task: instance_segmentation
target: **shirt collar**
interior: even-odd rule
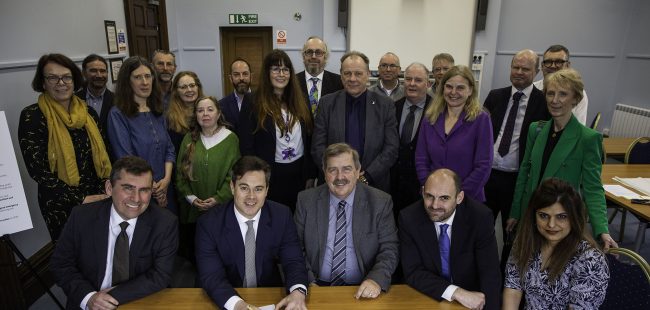
[[[379,87],[382,89],[387,91],[391,91],[391,92],[397,89],[400,86],[399,79],[395,86],[391,89],[387,89],[386,86],[385,88],[381,79],[377,80],[379,81]]]
[[[355,187],[349,195],[344,199],[343,199],[346,203],[346,205],[354,206],[353,205],[356,189],[356,185]],[[338,205],[338,203],[342,200],[338,198],[330,192],[329,197],[330,206],[331,205]]]
[[[530,85],[522,90],[520,91],[524,94],[525,98],[530,98],[530,95],[534,86],[531,82],[531,85]],[[517,92],[519,91],[516,87],[512,86],[511,89],[511,97]]]
[[[91,92],[89,88],[86,88],[86,96],[89,97],[96,99],[102,98],[102,100],[107,88],[105,87],[104,87],[101,92],[100,95],[96,96]]]
[[[111,206],[110,219],[110,223],[109,221],[110,229],[112,230],[116,228],[118,233],[121,231],[120,224],[125,221],[117,212],[114,205]],[[126,220],[129,224],[128,228],[129,227],[134,227],[136,224],[138,219],[137,217],[132,219]]]
[[[411,103],[408,98],[405,99],[406,107],[409,108],[410,108],[410,106],[414,105],[422,109],[423,109],[426,103],[426,101],[427,97],[425,95],[424,99],[417,103]]]
[[[247,218],[239,212],[233,203],[234,212],[238,223],[241,225],[243,223],[245,226],[246,224],[245,223],[249,220],[254,220],[254,221],[259,223],[259,220],[261,215],[262,207],[252,219],[249,219]]]
[[[455,209],[451,216],[445,220],[440,222],[434,222],[437,228],[438,227],[441,225],[446,224],[448,224],[450,228],[453,224],[453,221],[455,217],[456,209]],[[456,206],[456,207],[457,208],[459,205]]]
[[[321,73],[315,76],[313,76],[309,73],[306,70],[305,73],[306,80],[310,80],[311,78],[315,77],[319,79],[319,81],[322,81],[323,79],[324,73],[324,69]]]

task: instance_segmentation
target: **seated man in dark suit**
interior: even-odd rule
[[[491,212],[487,207],[469,198],[465,198],[460,186],[460,179],[453,171],[446,169],[439,169],[430,174],[427,179],[422,192],[423,199],[401,211],[399,220],[400,224],[399,236],[402,267],[407,284],[426,295],[438,300],[456,301],[469,309],[500,309],[501,277],[499,269],[498,252]]]
[[[250,92],[251,74],[250,66],[247,61],[241,58],[236,58],[231,64],[230,80],[233,86],[233,93],[226,96],[219,101],[219,105],[224,115],[226,121],[236,130],[238,126],[240,112],[245,102],[243,99],[245,94]]]
[[[153,182],[152,168],[146,161],[137,157],[125,156],[114,163],[110,181],[106,181],[106,193],[112,198],[75,207],[72,212],[58,241],[50,263],[50,269],[57,283],[67,295],[67,309],[116,309],[119,305],[147,296],[168,286],[171,280],[173,265],[178,245],[178,229],[176,217],[166,209],[158,207],[151,199]]]
[[[360,173],[361,166],[358,153],[348,145],[343,143],[337,143],[329,146],[323,153],[323,167],[326,183],[317,187],[300,192],[294,217],[298,233],[305,253],[310,279],[318,285],[360,285],[355,297],[376,298],[381,292],[389,289],[392,275],[398,263],[398,239],[392,211],[392,200],[388,194],[357,181]]]
[[[233,287],[274,287],[283,285],[278,263],[282,266],[282,270],[288,295],[277,304],[275,308],[298,309],[306,309],[305,302],[308,281],[304,258],[300,246],[290,209],[286,206],[266,200],[270,176],[270,166],[260,158],[252,156],[244,156],[233,165],[231,173],[232,178],[231,185],[233,200],[221,207],[213,208],[199,218],[197,222],[196,239],[196,258],[200,283],[207,293],[220,308],[230,310],[250,309],[254,307],[239,297]]]

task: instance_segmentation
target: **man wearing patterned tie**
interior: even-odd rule
[[[399,234],[401,262],[407,284],[424,294],[438,300],[456,301],[469,309],[500,309],[501,297],[501,275],[499,269],[498,252],[494,228],[489,209],[480,203],[464,196],[458,175],[449,169],[438,169],[429,175],[422,189],[422,199],[401,211],[399,219]]]
[[[233,288],[237,287],[276,287],[285,285],[287,296],[276,305],[276,309],[304,310],[308,283],[304,260],[290,209],[286,206],[266,200],[270,175],[270,166],[260,158],[252,156],[244,156],[234,164],[231,171],[233,200],[220,207],[211,209],[198,218],[196,233],[196,257],[199,281],[202,287],[210,297],[221,309],[233,310],[258,309],[242,299]],[[279,264],[285,279],[283,284]]]
[[[493,127],[494,146],[493,160],[491,173],[484,189],[486,196],[486,204],[493,212],[495,221],[501,211],[503,231],[505,232],[506,223],[512,204],[518,171],[524,154],[529,127],[532,122],[551,119],[546,104],[544,94],[533,85],[533,79],[539,71],[539,59],[536,53],[531,50],[523,50],[516,53],[511,62],[510,80],[512,86],[491,90],[484,103],[484,107],[489,111]],[[501,266],[503,272],[509,253],[509,235],[504,233],[504,249],[501,256]]]
[[[176,217],[167,209],[158,207],[151,199],[153,182],[151,166],[143,159],[127,155],[114,163],[110,179],[106,181],[106,192],[111,198],[74,208],[58,241],[50,262],[50,269],[57,283],[67,295],[67,309],[115,309],[120,305],[152,294],[168,286],[171,280],[174,260],[178,246],[178,226]]]
[[[343,88],[340,75],[326,70],[325,67],[330,54],[327,46],[323,40],[317,36],[313,36],[308,38],[303,46],[302,53],[305,71],[297,73],[296,77],[300,84],[308,105],[313,114],[315,113],[319,99],[323,96],[339,90]]]
[[[391,281],[391,276],[395,269],[398,261],[398,252],[397,233],[392,211],[392,201],[389,195],[381,191],[358,182],[361,166],[358,153],[348,145],[343,143],[335,143],[326,148],[322,158],[326,184],[299,193],[294,218],[301,243],[305,254],[310,282],[316,285],[359,285],[355,298],[377,298],[382,291],[388,291]]]

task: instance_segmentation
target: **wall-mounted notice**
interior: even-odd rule
[[[0,152],[0,236],[7,234],[11,234],[33,228],[33,227],[19,171],[18,164],[16,159],[6,118],[4,111],[0,111],[0,141],[6,141],[9,143],[2,143],[5,145],[2,152]]]

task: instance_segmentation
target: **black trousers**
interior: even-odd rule
[[[512,238],[505,230],[506,222],[509,217],[510,210],[512,205],[518,172],[506,172],[494,169],[492,169],[489,179],[485,187],[486,201],[486,205],[492,210],[495,222],[500,211],[502,219],[501,223],[503,231],[503,239],[504,245],[501,257],[501,269],[503,275],[505,270],[505,266],[510,252]]]

